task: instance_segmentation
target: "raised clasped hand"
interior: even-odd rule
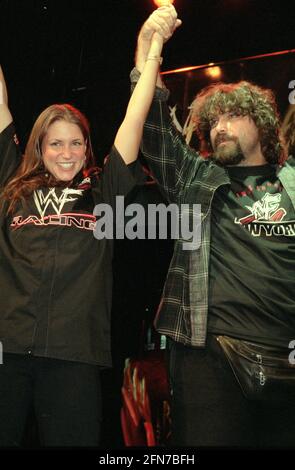
[[[152,13],[146,21],[143,26],[140,33],[139,38],[145,41],[150,41],[152,37],[155,32],[161,35],[164,43],[172,36],[174,32],[181,24],[181,20],[177,18],[177,13],[173,5],[167,5],[159,8]]]

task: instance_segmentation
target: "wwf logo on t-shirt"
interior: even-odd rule
[[[252,206],[245,206],[250,212],[250,214],[241,218],[235,218],[235,223],[245,226],[250,231],[251,235],[256,237],[261,236],[295,236],[295,221],[282,221],[288,212],[282,207],[280,207],[282,193],[271,194],[267,192],[262,198],[261,200],[254,202]]]

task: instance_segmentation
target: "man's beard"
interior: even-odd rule
[[[233,165],[237,165],[241,162],[245,160],[243,153],[238,140],[232,137],[224,138],[225,137],[218,139],[218,136],[215,141],[215,145],[216,149],[212,157],[215,161],[224,166]],[[222,142],[227,142],[223,145]]]

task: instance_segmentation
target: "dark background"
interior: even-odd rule
[[[141,25],[154,8],[153,0],[85,0],[81,2],[66,0],[1,0],[0,5],[0,58],[6,78],[11,109],[22,145],[25,143],[34,120],[43,108],[54,102],[70,102],[85,112],[91,121],[94,147],[98,161],[100,164],[112,143],[117,128],[124,115],[129,96],[129,73],[132,68],[137,34]],[[261,0],[175,0],[174,4],[184,24],[165,47],[163,70],[230,60],[294,48],[294,27],[295,11],[294,2]],[[103,446],[116,447],[122,444],[119,427],[120,389],[124,357],[143,354],[147,326],[154,316],[172,252],[172,241],[122,240],[115,243],[114,273],[113,332],[114,370],[104,372],[105,418],[103,433]],[[154,187],[142,188],[137,197],[145,201],[161,199]],[[35,445],[34,426],[30,426],[26,440],[26,446]],[[263,79],[272,72],[268,62],[266,70],[262,61]],[[279,64],[275,72],[279,74]],[[290,82],[295,76],[290,76]]]

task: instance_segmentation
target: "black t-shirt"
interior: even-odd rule
[[[112,276],[112,240],[103,239],[99,240],[94,237],[93,230],[96,219],[93,213],[94,205],[101,203],[114,205],[116,195],[126,195],[135,184],[132,174],[115,148],[113,147],[99,179],[76,177],[74,186],[67,188],[41,188],[33,193],[26,205],[18,208],[12,216],[7,217],[1,216],[0,245],[0,337],[4,352],[28,354],[39,356],[97,364],[101,366],[111,365],[110,342],[110,323]],[[1,186],[11,175],[20,160],[19,150],[13,139],[14,129],[12,124],[0,134],[1,162]]]
[[[275,167],[268,165],[249,167],[237,167],[227,168],[232,183],[230,188],[223,187],[215,194],[213,202],[210,263],[209,304],[209,332],[221,333],[268,344],[288,347],[289,341],[295,337],[295,212],[290,199],[276,175]]]

